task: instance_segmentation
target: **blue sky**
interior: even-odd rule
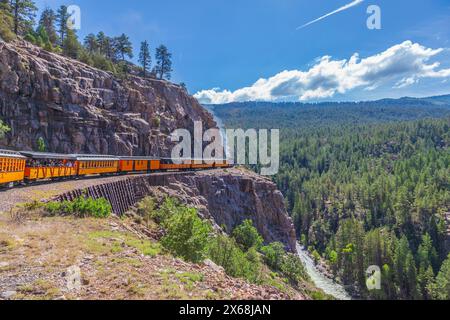
[[[173,82],[185,82],[191,92],[204,102],[226,102],[258,99],[263,100],[300,100],[304,101],[377,99],[382,97],[421,96],[450,93],[450,0],[376,0],[366,1],[299,30],[300,26],[349,3],[354,0],[178,0],[155,1],[143,0],[79,0],[70,2],[55,0],[37,0],[37,5],[41,9],[47,5],[54,8],[62,4],[75,4],[80,6],[82,13],[82,28],[79,32],[80,39],[90,32],[103,31],[109,35],[118,35],[123,32],[129,35],[137,51],[140,41],[148,40],[153,48],[164,42],[174,54]],[[366,27],[367,7],[374,4],[381,8],[382,30],[370,30]],[[350,64],[351,58],[356,52],[359,56]]]

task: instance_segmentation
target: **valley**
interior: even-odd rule
[[[214,112],[224,123],[226,127],[261,128],[279,128],[281,132],[280,158],[281,168],[274,180],[287,199],[289,209],[302,244],[307,247],[311,255],[326,260],[335,277],[344,283],[354,297],[374,299],[429,299],[447,296],[445,285],[435,279],[447,279],[448,247],[447,215],[450,205],[450,138],[449,131],[450,125],[448,96],[422,99],[381,100],[372,102],[350,103],[297,104],[293,103],[279,104],[259,102],[239,103],[212,107]],[[382,269],[382,290],[367,291],[365,271],[372,264]],[[256,108],[259,112],[250,112]]]

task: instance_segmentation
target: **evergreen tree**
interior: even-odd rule
[[[439,300],[450,300],[450,254],[442,265],[441,269],[435,280],[433,284],[429,286],[429,290],[433,298]]]
[[[159,79],[163,79],[164,78],[170,81],[172,69],[172,60],[171,62],[172,55],[168,50],[166,46],[162,45],[156,49],[156,60],[155,73]]]
[[[145,41],[141,43],[141,45],[139,57],[139,62],[141,65],[143,70],[143,74],[144,78],[147,76],[147,72],[151,66],[151,58],[150,49],[149,45],[147,41]]]
[[[39,22],[39,28],[44,28],[46,33],[48,36],[50,42],[53,46],[57,45],[58,41],[58,36],[55,27],[56,20],[56,16],[55,12],[51,9],[49,8],[45,8],[41,15]]]
[[[57,26],[57,30],[59,34],[59,41],[62,45],[64,43],[68,34],[70,28],[68,26],[68,21],[70,17],[67,6],[63,5],[57,10],[56,18]]]
[[[105,34],[105,33],[101,31],[97,35],[97,42],[99,53],[105,56],[106,56],[106,52],[109,50],[107,48],[109,44],[108,43],[108,38]]]
[[[95,35],[91,33],[92,34],[87,35],[84,40],[84,46],[87,51],[92,54],[93,53],[97,52],[99,49],[99,44]]]
[[[10,8],[13,21],[13,32],[17,35],[22,35],[31,29],[34,23],[34,19],[37,9],[33,0],[11,0],[9,8]]]
[[[126,56],[131,59],[132,57],[133,59],[133,49],[132,44],[129,39],[129,37],[124,34],[122,34],[122,35],[116,38],[116,49],[118,53],[121,57],[122,61],[124,61]]]
[[[81,46],[79,42],[76,34],[74,30],[70,29],[67,29],[67,32],[66,37],[63,43],[63,54],[69,57],[76,59],[78,58],[80,52]]]

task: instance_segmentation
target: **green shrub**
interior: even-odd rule
[[[164,221],[163,225],[166,231],[166,235],[161,240],[162,245],[173,254],[188,261],[195,262],[201,262],[205,257],[205,253],[209,237],[212,230],[211,226],[206,222],[202,221],[198,216],[196,209],[184,207],[179,207],[174,214]]]
[[[37,140],[37,147],[39,152],[46,152],[47,148],[45,142],[45,140],[41,137],[40,136]]]
[[[153,126],[157,128],[159,128],[161,124],[161,119],[159,117],[155,117],[154,119],[153,117]]]
[[[84,197],[80,197],[73,201],[53,202],[48,203],[45,208],[47,212],[51,215],[73,215],[77,217],[84,218],[89,217],[102,218],[106,218],[110,216],[112,212],[112,208],[109,202],[105,198],[94,199],[90,197],[86,198]]]
[[[263,243],[263,239],[260,235],[257,230],[253,225],[253,222],[250,220],[246,220],[233,231],[233,236],[238,244],[246,251],[253,247],[259,250]]]
[[[91,54],[90,58],[92,61],[92,66],[99,69],[110,72],[115,73],[116,71],[114,64],[108,59],[104,56],[98,53],[95,53]]]
[[[297,255],[287,253],[282,259],[281,267],[280,270],[287,278],[293,282],[298,282],[304,279],[307,279],[308,277],[303,264],[300,259]]]
[[[235,240],[224,235],[219,235],[212,239],[211,240],[208,249],[208,254],[212,261],[213,261],[218,265],[222,266],[227,274],[233,277],[242,278],[246,279],[251,282],[257,283],[259,281],[261,272],[261,264],[259,256],[255,248],[251,248],[247,253],[244,253],[235,241]]]
[[[0,36],[4,41],[8,42],[12,40],[16,37],[12,31],[13,20],[11,16],[2,3],[0,3]]]
[[[149,226],[150,222],[150,220],[157,218],[157,212],[155,209],[156,205],[154,199],[151,197],[146,197],[138,204],[138,208],[137,213],[142,217],[143,217],[146,222],[147,226]],[[159,223],[161,222],[159,221],[155,221]]]
[[[11,131],[10,126],[9,128],[6,124],[5,125],[1,119],[0,120],[0,139],[3,139],[6,133],[9,133],[7,132]]]
[[[315,250],[312,252],[312,256],[316,265],[317,264],[320,262],[321,258],[321,257],[317,250]]]
[[[142,217],[146,222],[148,226],[151,219],[158,224],[164,225],[165,222],[172,216],[185,210],[187,208],[179,204],[177,200],[169,197],[168,196],[157,210],[156,205],[155,199],[151,197],[145,197],[142,201],[138,203],[137,210],[137,214]]]
[[[284,245],[282,243],[278,242],[274,242],[269,245],[262,248],[261,250],[264,255],[265,260],[268,265],[272,268],[276,270],[280,270],[281,268],[281,264],[282,264],[285,253]]]

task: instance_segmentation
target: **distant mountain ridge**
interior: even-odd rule
[[[419,98],[406,97],[397,99],[384,99],[373,101],[349,102],[332,102],[312,103],[290,102],[258,102],[260,101],[231,103],[220,105],[207,105],[206,107],[210,110],[229,127],[238,127],[273,128],[277,127],[282,128],[304,126],[308,127],[326,124],[331,125],[375,123],[384,122],[406,121],[430,118],[440,118],[450,116],[450,95]]]

